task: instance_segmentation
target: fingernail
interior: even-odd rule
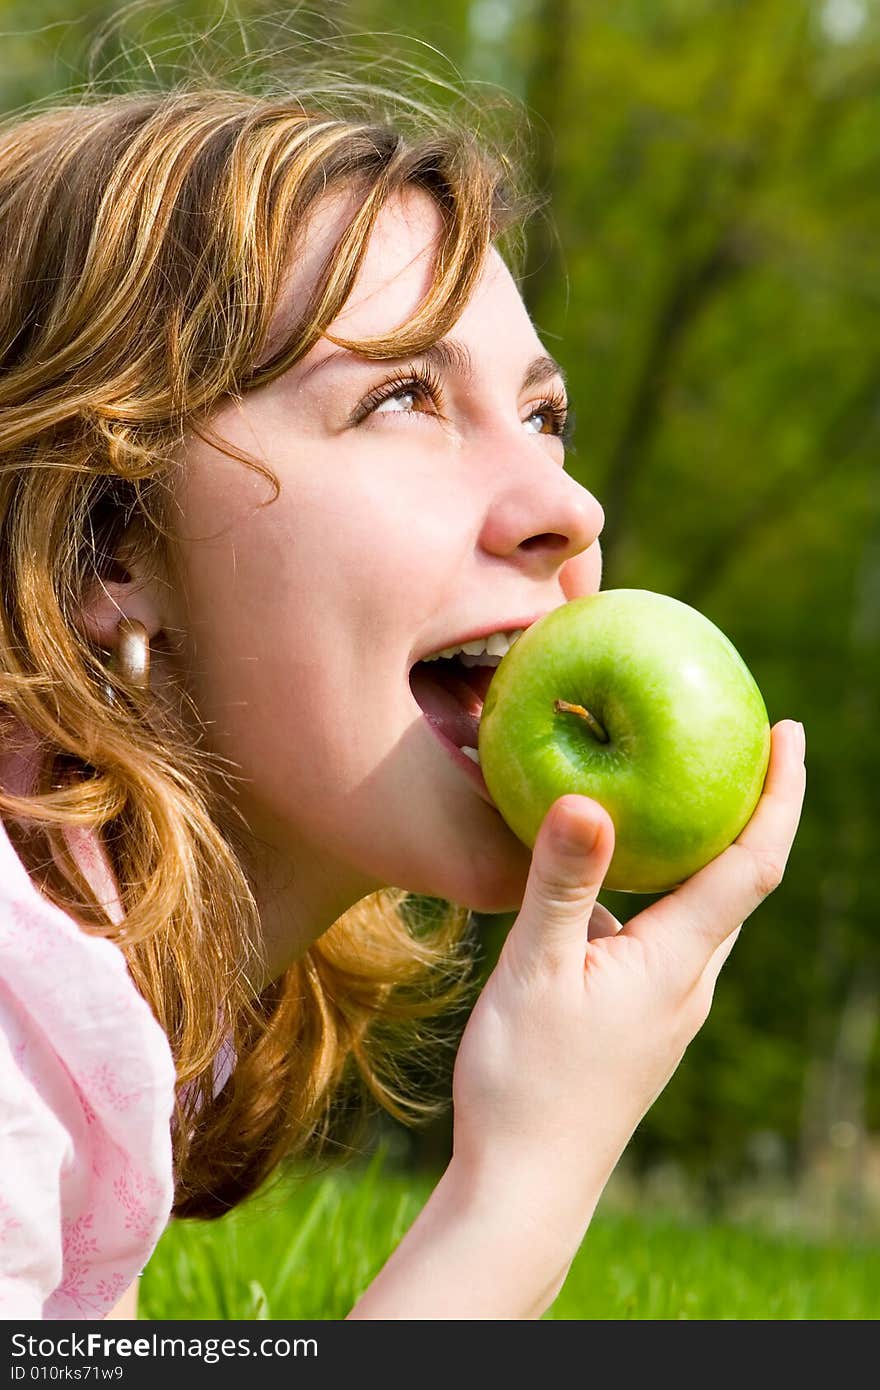
[[[562,854],[574,854],[580,856],[589,854],[594,850],[599,837],[600,827],[594,823],[585,832],[582,821],[575,817],[570,815],[563,817],[558,817],[554,820],[552,839],[555,849]]]
[[[575,855],[579,857],[591,850],[592,846],[584,844],[584,836],[568,823],[562,827],[555,825],[553,830],[552,841],[553,847],[557,854],[564,855]]]
[[[805,730],[802,722],[796,722],[795,726],[796,732],[796,745],[799,756],[804,759],[805,753]]]

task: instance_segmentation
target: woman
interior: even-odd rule
[[[428,1017],[464,997],[467,961],[460,945],[470,910],[519,913],[461,1039],[453,1081],[454,1157],[418,1219],[351,1313],[352,1318],[538,1318],[558,1292],[612,1167],[708,1013],[716,978],[743,921],[780,881],[804,798],[803,731],[791,720],[775,726],[766,792],[735,846],[622,928],[595,900],[614,849],[612,820],[592,799],[566,795],[549,810],[532,855],[502,822],[465,743],[460,703],[480,704],[461,663],[425,663],[427,656],[493,633],[513,634],[569,598],[599,589],[602,506],[564,470],[566,387],[527,314],[508,261],[529,202],[514,190],[507,162],[443,118],[394,128],[370,97],[351,111],[196,87],[75,101],[6,124],[0,145],[3,373],[0,388],[0,540],[3,578],[4,854],[4,1206],[7,1228],[0,1282],[9,1316],[104,1317],[147,1259],[169,1214],[219,1216],[259,1186],[284,1155],[319,1143],[353,1074],[395,1115],[418,1114],[420,1098],[401,1095],[393,1059]],[[406,893],[448,901],[442,923],[418,924]]]

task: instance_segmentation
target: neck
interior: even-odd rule
[[[307,951],[309,947],[358,901],[379,889],[382,885],[352,872],[351,867],[302,846],[298,852],[270,850],[263,843],[259,855],[250,857],[246,872],[257,907],[260,921],[259,955],[254,963],[253,984],[258,991],[264,989]]]

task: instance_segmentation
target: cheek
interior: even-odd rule
[[[187,546],[184,564],[189,610],[184,619],[194,660],[197,704],[211,722],[215,740],[228,753],[230,743],[259,741],[256,729],[246,729],[255,709],[261,711],[261,723],[271,723],[277,714],[326,710],[356,691],[385,706],[398,687],[405,708],[409,698],[405,672],[410,651],[433,612],[445,601],[451,576],[459,569],[461,520],[450,504],[448,488],[428,500],[413,468],[404,479],[374,457],[369,470],[334,465],[332,473],[346,484],[337,488],[325,469],[275,466],[282,484],[281,495],[264,507],[255,507],[251,488],[233,466],[219,466],[209,485],[189,488],[188,535],[212,537]],[[313,730],[324,757],[331,755],[332,720],[327,730]]]
[[[595,593],[600,589],[602,574],[602,557],[600,543],[598,540],[591,546],[565,563],[560,572],[560,583],[567,600]]]

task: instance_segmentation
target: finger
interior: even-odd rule
[[[742,922],[734,930],[713,952],[703,972],[703,978],[710,982],[714,985],[736,942],[741,932]]]
[[[603,905],[597,902],[594,906],[588,927],[588,939],[592,941],[604,937],[615,936],[622,928],[622,923]]]
[[[806,784],[802,739],[796,722],[786,720],[772,728],[771,753],[763,793],[749,822],[734,843],[680,886],[625,925],[628,934],[648,940],[666,935],[672,951],[679,954],[687,953],[693,968],[702,971],[715,951],[780,883],[800,819]]]
[[[504,945],[509,960],[520,970],[554,967],[570,962],[581,971],[592,913],[613,853],[615,831],[610,816],[596,801],[581,795],[567,794],[557,799],[548,810],[538,832],[522,905]]]
[[[715,950],[693,986],[693,996],[699,1007],[699,1014],[696,1027],[700,1027],[707,1017],[711,1008],[719,974],[730,954],[741,930],[741,924]]]

